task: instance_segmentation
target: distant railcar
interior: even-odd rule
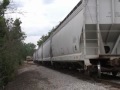
[[[32,56],[27,56],[26,59],[28,61],[33,61],[33,60]]]
[[[81,0],[75,7],[67,16],[55,29],[55,31],[45,43],[34,53],[33,57],[40,62],[48,62],[52,64],[53,65],[57,63],[69,63],[73,66],[89,72],[91,73],[95,71],[100,78],[102,72],[110,72],[114,75],[118,75],[117,74],[120,70],[120,0]]]

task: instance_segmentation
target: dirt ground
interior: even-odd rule
[[[43,78],[41,77],[41,73],[35,70],[38,68],[37,65],[33,64],[35,63],[29,62],[30,63],[25,62],[25,64],[19,68],[21,69],[18,70],[18,74],[15,79],[16,80],[14,80],[7,85],[5,89],[6,90],[43,90],[42,86],[41,88],[37,85],[40,81],[46,84],[49,84],[49,82],[47,78]]]
[[[106,87],[99,84],[87,82],[88,81],[83,81],[77,78],[73,77],[69,75],[64,74],[54,70],[41,66],[35,65],[35,64],[31,62],[27,63],[25,61],[25,64],[18,70],[18,74],[12,82],[8,83],[8,84],[5,89],[6,90],[109,90],[109,86]]]

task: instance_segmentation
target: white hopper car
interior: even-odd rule
[[[34,61],[37,61],[45,63],[50,63],[53,65],[60,63],[70,63],[67,65],[71,65],[82,70],[88,71],[90,73],[96,72],[99,77],[101,76],[101,72],[110,72],[114,75],[118,75],[117,74],[120,70],[120,0],[81,0],[73,9],[67,16],[55,29],[55,31],[46,42],[41,45],[38,50],[34,53],[33,58],[34,56]],[[64,64],[62,65],[66,65],[68,64]]]

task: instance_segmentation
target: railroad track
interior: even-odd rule
[[[119,88],[120,90],[120,83],[119,83],[115,81],[114,82],[109,80],[100,79],[96,80],[96,81],[106,85],[110,85],[115,88]]]
[[[114,88],[120,89],[120,76],[117,76],[115,77],[111,75],[107,74],[102,74],[102,75],[101,79],[95,77],[91,77],[86,75],[83,75],[83,73],[78,71],[78,70],[65,69],[61,68],[56,68],[58,69],[51,67],[46,66],[48,67],[46,68],[51,68],[52,69],[60,72],[66,74],[70,75],[79,79],[93,83],[100,83],[105,85],[109,85]]]
[[[113,77],[112,75],[103,74],[101,79],[97,79],[99,78],[95,79],[96,82],[102,83],[106,85],[111,85],[112,87],[119,88],[120,90],[120,76]]]

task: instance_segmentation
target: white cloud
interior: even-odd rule
[[[52,29],[52,27],[53,27],[60,23],[59,22],[63,20],[72,9],[80,0],[13,0],[16,5],[16,6],[18,9],[18,10],[26,12],[26,13],[23,14],[25,15],[16,14],[12,14],[12,17],[17,18],[15,17],[20,17],[22,22],[22,26],[21,24],[23,30],[27,35],[27,37],[25,41],[26,43],[31,42],[36,44],[39,39],[43,34],[48,34],[46,33]]]
[[[38,36],[28,36],[30,37],[26,38],[25,42],[28,43],[35,43],[33,44],[37,45],[37,42],[40,37]]]
[[[42,0],[44,4],[50,4],[54,2],[56,0]]]

